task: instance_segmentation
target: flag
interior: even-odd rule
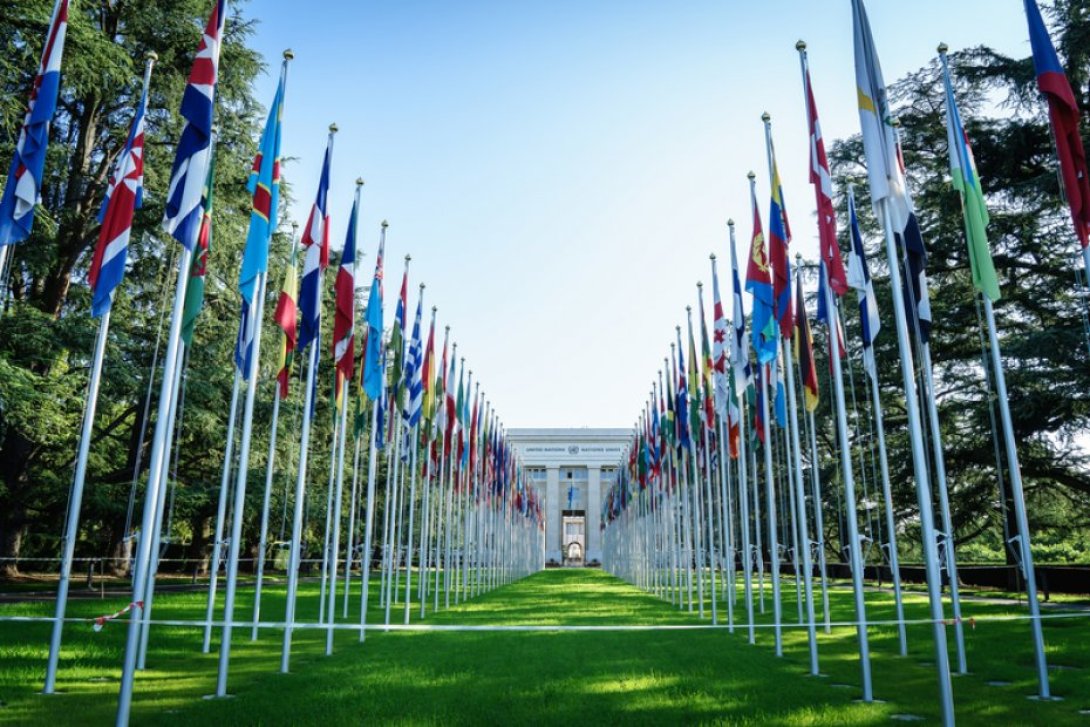
[[[435,353],[434,349],[435,339],[435,311],[433,307],[427,342],[421,367],[421,378],[423,390],[423,397],[422,414],[427,426],[428,436],[432,436],[431,429],[434,421],[436,385],[435,376]]]
[[[732,383],[739,392],[746,389],[750,386],[753,376],[752,368],[749,359],[749,350],[745,333],[745,319],[743,307],[743,291],[740,281],[738,264],[735,244],[732,236],[731,243],[732,295],[732,318],[733,336],[731,340],[730,354],[733,370]]]
[[[713,367],[712,356],[709,341],[702,295],[702,288],[700,286],[699,305],[701,336],[701,348],[702,398],[701,404],[702,408],[701,417],[707,430],[715,429],[715,413],[713,395]]]
[[[354,199],[346,235],[346,239],[334,285],[335,297],[335,306],[333,326],[333,354],[335,369],[335,400],[339,402],[343,383],[353,381],[355,359],[354,336],[355,310],[355,274],[357,226],[359,205],[359,186]]]
[[[715,407],[721,417],[725,417],[729,400],[730,386],[728,380],[728,327],[721,298],[715,256],[712,260],[713,303],[713,331],[712,366],[714,373],[714,397]]]
[[[278,393],[281,399],[286,399],[288,395],[292,367],[297,340],[297,313],[295,296],[297,287],[297,250],[293,239],[292,251],[285,272],[273,319],[283,334],[277,370]]]
[[[677,352],[676,367],[677,385],[675,403],[675,425],[677,429],[677,446],[681,449],[686,449],[691,445],[689,419],[689,401],[683,348],[681,347],[680,326],[677,330]]]
[[[831,176],[813,91],[807,57],[803,51],[803,79],[807,105],[811,164],[810,169],[810,181],[815,190],[819,237],[819,245],[820,255],[828,270],[830,287],[837,296],[843,296],[848,290],[848,282],[837,240],[836,219]]]
[[[374,429],[372,434],[374,439],[376,448],[383,451],[385,444],[386,414],[386,402],[385,387],[379,386],[376,397],[371,397],[374,402],[374,406],[377,407],[375,424]],[[380,344],[380,348],[378,361],[378,365],[384,374],[386,366],[387,352]]]
[[[858,291],[858,302],[860,314],[865,368],[872,377],[876,376],[873,342],[881,328],[878,306],[873,284],[869,271],[861,233],[859,229],[853,192],[849,189],[848,205],[852,251],[849,266],[849,284]]]
[[[953,186],[960,192],[970,264],[974,287],[994,302],[1000,299],[998,279],[991,255],[986,229],[989,221],[989,217],[971,147],[962,122],[954,94],[952,82],[945,54],[942,54],[946,100],[948,145]]]
[[[813,412],[818,404],[819,394],[811,331],[806,313],[801,276],[796,279],[796,327],[794,344],[795,348],[795,355],[798,362],[800,379],[802,383],[804,406],[807,411]]]
[[[751,309],[753,346],[759,363],[765,363],[775,357],[777,345],[773,317],[774,300],[771,273],[765,249],[761,220],[755,194],[755,186],[751,181],[751,198],[753,217],[753,232],[746,278],[746,291],[753,295],[753,305]]]
[[[185,122],[179,141],[168,185],[163,227],[187,249],[192,250],[196,244],[202,212],[200,202],[211,154],[214,99],[225,18],[225,0],[217,0],[201,40],[182,99],[180,112]]]
[[[880,218],[888,218],[898,243],[906,252],[909,284],[905,287],[906,305],[919,339],[925,343],[929,340],[931,321],[926,274],[927,254],[905,180],[903,160],[893,121],[893,115],[866,12],[862,0],[852,0],[853,14],[853,33],[859,113],[872,202]]]
[[[769,250],[772,274],[774,305],[774,314],[780,330],[781,337],[789,339],[793,325],[791,305],[791,267],[789,257],[790,230],[783,201],[782,187],[774,150],[770,139],[769,144],[772,173],[771,188]]]
[[[424,354],[421,336],[422,311],[423,307],[423,289],[421,289],[416,310],[406,363],[403,386],[407,393],[404,406],[403,417],[409,429],[416,427],[421,418],[423,403],[423,388],[422,359]]]
[[[38,70],[33,82],[23,122],[18,135],[8,177],[0,202],[0,246],[18,243],[29,237],[33,224],[35,207],[40,200],[50,123],[55,112],[60,83],[60,72],[68,20],[70,0],[57,0],[54,6]]]
[[[236,339],[235,354],[235,363],[244,380],[249,380],[251,374],[253,349],[257,327],[261,323],[254,320],[252,305],[246,299],[242,299],[241,304],[239,328]]]
[[[202,197],[202,219],[195,251],[190,269],[190,276],[186,287],[181,329],[181,336],[187,347],[191,347],[197,319],[203,307],[203,303],[209,253],[212,240],[212,219],[216,157],[215,149],[213,149]]]
[[[142,204],[144,157],[144,126],[147,92],[146,86],[137,105],[125,146],[115,165],[99,215],[100,229],[88,278],[93,291],[92,312],[94,316],[101,316],[110,310],[114,290],[120,283],[124,275],[134,213]]]
[[[777,355],[773,363],[775,367],[774,374],[775,391],[773,399],[775,420],[778,426],[786,429],[787,423],[786,390],[784,364],[782,355]]]
[[[688,317],[688,334],[689,358],[688,393],[690,433],[696,435],[701,434],[702,410],[701,402],[702,398],[699,367],[697,363],[697,356],[694,338],[691,313]],[[698,437],[697,444],[701,441]]]
[[[280,79],[248,180],[247,188],[252,197],[250,222],[239,275],[239,287],[242,298],[253,304],[258,277],[267,271],[269,246],[272,234],[277,222],[280,186],[281,142],[281,121],[286,79],[287,59],[282,66]]]
[[[373,279],[366,312],[367,328],[367,336],[363,367],[364,390],[368,398],[374,401],[380,398],[385,382],[385,370],[384,353],[382,349],[383,323],[383,263],[386,225],[383,223]]]
[[[390,353],[393,359],[390,385],[394,393],[393,398],[394,406],[399,406],[402,398],[405,361],[405,336],[407,309],[408,259],[406,265],[395,312],[395,319],[389,345]]]
[[[331,132],[328,140],[316,197],[303,232],[301,242],[303,249],[303,272],[299,295],[299,309],[300,325],[298,350],[303,351],[317,338],[321,323],[321,274],[328,264],[329,230],[328,194],[333,137]]]
[[[830,312],[827,304],[826,281],[826,273],[823,262],[819,260],[819,273],[817,299],[817,311],[816,320],[828,326],[832,331]],[[846,355],[846,351],[842,328],[837,317],[838,323],[836,327],[837,339],[837,351],[839,358],[843,359]],[[831,357],[833,351],[832,344],[830,341],[829,356],[829,371],[832,376],[833,366]],[[838,305],[838,299],[833,298],[833,310],[832,315],[839,316]]]
[[[1063,191],[1068,203],[1076,233],[1083,249],[1090,245],[1090,175],[1083,143],[1079,130],[1080,110],[1047,31],[1035,0],[1024,0],[1038,88],[1048,101],[1050,118],[1060,169]]]

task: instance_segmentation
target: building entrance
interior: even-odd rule
[[[586,543],[585,538],[586,534],[585,515],[584,511],[577,511],[569,510],[564,512],[562,524],[563,564],[570,566],[584,566],[585,559]]]

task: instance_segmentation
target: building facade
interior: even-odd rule
[[[603,502],[610,487],[616,480],[618,469],[623,463],[632,434],[631,429],[508,429],[507,436],[524,465],[528,484],[536,489],[543,502],[545,517],[545,562],[550,565],[585,565],[600,564],[602,555],[600,521]]]

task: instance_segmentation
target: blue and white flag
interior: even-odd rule
[[[40,199],[44,167],[49,135],[49,127],[55,111],[60,82],[60,71],[68,21],[69,0],[56,0],[38,71],[34,80],[24,119],[15,148],[7,181],[0,202],[0,246],[18,243],[26,239],[30,234],[34,219],[34,210]]]
[[[163,224],[166,231],[190,251],[196,248],[203,214],[202,195],[212,152],[212,133],[215,92],[225,19],[225,0],[217,0],[201,40],[183,96],[180,113],[185,122],[178,145],[169,183]]]

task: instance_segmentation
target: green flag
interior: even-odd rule
[[[212,238],[212,217],[215,164],[215,144],[213,148],[201,201],[202,216],[195,253],[192,259],[189,280],[187,284],[184,303],[181,336],[187,347],[191,346],[196,322],[202,309],[203,304],[208,257]]]
[[[973,155],[954,96],[953,87],[945,53],[941,57],[944,73],[946,96],[948,142],[952,180],[961,197],[970,264],[974,287],[994,302],[1001,298],[996,270],[992,259],[986,231],[989,217]]]

